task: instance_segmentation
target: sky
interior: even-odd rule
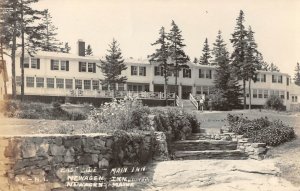
[[[255,33],[254,36],[258,45],[258,49],[263,55],[265,60],[269,63],[273,62],[279,67],[281,71],[293,75],[296,63],[300,61],[300,0],[198,0],[41,0],[33,6],[39,9],[48,9],[52,16],[54,25],[58,28],[58,39],[71,45],[71,53],[77,53],[77,42],[79,38],[91,45],[95,56],[101,56],[105,55],[109,45],[114,37],[119,42],[123,57],[145,58],[154,52],[155,48],[151,45],[158,37],[159,30],[163,25],[169,32],[172,20],[174,20],[181,30],[186,46],[184,49],[187,54],[192,60],[201,56],[204,41],[207,37],[210,47],[215,40],[218,30],[221,30],[225,41],[229,50],[232,51],[232,46],[229,40],[236,24],[236,19],[241,9],[245,14],[245,26],[250,26]]]

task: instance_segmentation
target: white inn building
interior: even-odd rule
[[[25,72],[25,96],[49,96],[99,98],[111,97],[111,92],[107,86],[101,85],[100,80],[105,78],[97,66],[100,65],[100,58],[91,56],[84,56],[84,42],[79,42],[78,55],[64,53],[50,52],[39,52],[33,57],[25,56],[24,68]],[[122,97],[125,95],[137,95],[142,99],[164,99],[164,80],[162,70],[157,64],[151,63],[147,60],[124,59],[128,70],[122,71],[122,75],[127,76],[128,80],[125,84],[116,84],[117,93],[116,97]],[[249,97],[252,96],[252,105],[255,107],[262,107],[270,95],[277,95],[281,97],[285,105],[288,110],[299,105],[300,87],[292,83],[290,75],[279,72],[259,71],[257,83],[251,82],[251,95],[247,94],[247,105],[249,102]],[[178,94],[180,98],[187,99],[190,93],[197,98],[204,94],[209,96],[214,88],[215,66],[209,66],[196,64],[188,62],[189,69],[184,69],[179,72],[178,81]],[[21,77],[20,56],[19,54],[16,63],[17,94],[20,94]],[[175,77],[173,73],[170,73],[168,84],[169,84],[169,94],[167,95],[170,99],[174,99],[175,85]],[[8,84],[8,92],[11,92],[11,79]]]

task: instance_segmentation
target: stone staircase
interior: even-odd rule
[[[183,105],[183,109],[187,110],[191,110],[189,111],[193,110],[197,110],[195,106],[194,106],[190,100],[182,100]]]
[[[227,140],[216,140],[207,138],[205,133],[202,128],[198,133],[193,133],[185,140],[177,141],[172,144],[171,148],[173,155],[174,160],[188,160],[211,159],[219,159],[236,160],[240,160],[247,159],[248,155],[243,151],[237,149],[238,143],[237,141]]]

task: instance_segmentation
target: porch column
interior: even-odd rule
[[[180,83],[178,86],[178,94],[180,95],[178,95],[181,100],[182,98],[182,85]]]
[[[154,86],[153,82],[151,83],[149,83],[149,90],[150,92],[154,92]]]

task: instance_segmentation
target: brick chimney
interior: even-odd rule
[[[78,55],[81,56],[85,56],[85,42],[83,40],[79,39],[78,42]]]

